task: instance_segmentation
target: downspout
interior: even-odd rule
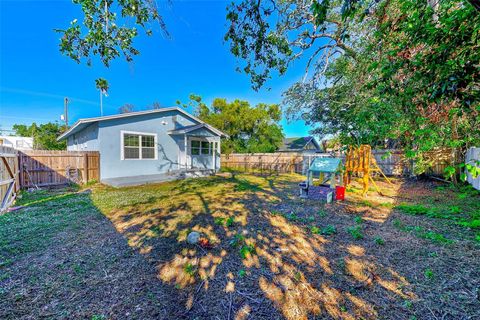
[[[187,155],[187,150],[188,144],[187,139],[187,135],[185,132],[184,137],[184,157],[185,167],[185,171],[187,171],[188,162]]]

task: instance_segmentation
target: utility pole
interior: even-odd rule
[[[68,97],[65,97],[64,100],[64,114],[65,120],[64,118],[66,127],[68,130],[68,105],[69,101]]]
[[[101,116],[103,116],[103,103],[102,98],[103,94],[102,89],[98,90],[100,91],[100,108]]]

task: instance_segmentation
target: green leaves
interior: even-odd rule
[[[140,52],[133,45],[133,40],[139,34],[136,27],[127,26],[129,21],[143,29],[148,36],[153,32],[147,27],[151,23],[158,23],[163,32],[167,35],[166,26],[158,12],[155,2],[147,0],[73,0],[73,3],[80,6],[84,16],[81,25],[76,18],[71,22],[69,27],[65,29],[55,29],[55,31],[62,34],[60,41],[60,52],[80,64],[84,59],[87,65],[91,65],[93,57],[98,57],[103,64],[108,67],[113,60],[123,55],[126,61],[130,62]]]
[[[283,133],[279,122],[282,116],[280,106],[276,104],[268,104],[260,103],[255,106],[251,106],[248,101],[236,100],[229,102],[226,99],[216,98],[210,107],[203,103],[201,97],[196,95],[191,95],[188,105],[196,108],[196,114],[199,118],[229,135],[229,139],[224,140],[221,145],[222,153],[243,152],[253,153],[258,152],[275,152],[283,140]]]

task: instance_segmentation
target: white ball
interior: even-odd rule
[[[194,231],[194,232],[189,233],[187,237],[187,242],[190,244],[194,244],[198,243],[200,236],[200,234],[199,233]]]

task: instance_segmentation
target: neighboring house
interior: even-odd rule
[[[306,136],[308,137],[304,137],[284,138],[282,146],[278,150],[278,152],[305,152],[310,153],[321,152],[322,150],[319,144],[314,137],[310,136]]]
[[[0,136],[0,146],[4,146],[11,147],[18,150],[22,151],[29,150],[33,150],[33,138],[28,137],[12,136]]]
[[[100,180],[105,183],[118,186],[123,185],[130,185],[181,178],[190,175],[212,173],[220,169],[220,146],[221,138],[227,135],[183,110],[177,107],[167,108],[92,118],[80,119],[70,129],[60,136],[58,140],[67,139],[67,150],[76,151],[100,151]]]

